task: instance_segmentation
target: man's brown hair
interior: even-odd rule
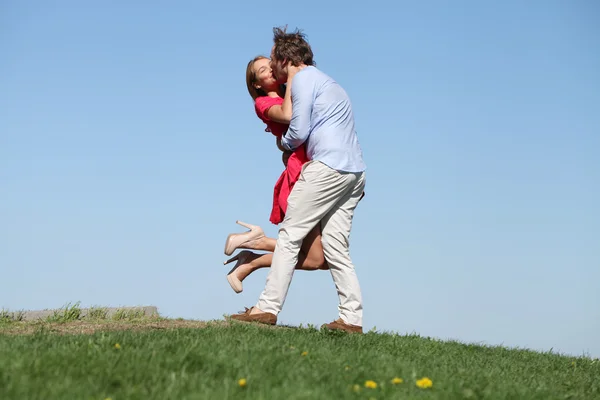
[[[273,55],[278,61],[287,62],[291,62],[293,66],[298,66],[303,63],[306,65],[315,65],[313,58],[313,53],[304,33],[297,29],[291,33],[286,33],[287,27],[277,27],[273,28],[274,37],[273,38],[274,44]]]

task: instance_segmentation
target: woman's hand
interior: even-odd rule
[[[296,74],[296,73],[300,71],[300,68],[296,66],[292,65],[292,61],[288,62],[287,71],[288,75],[287,82],[288,85],[291,85],[293,79]]]
[[[286,86],[286,90],[284,96],[284,102],[280,105],[272,105],[266,115],[273,121],[285,124],[289,124],[291,120],[292,116],[292,101],[291,97],[292,83],[293,78],[301,69],[300,67],[294,66],[289,62],[287,67],[288,75]]]

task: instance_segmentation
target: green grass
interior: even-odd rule
[[[115,321],[129,321],[141,319],[145,317],[144,311],[140,309],[117,309],[113,315],[109,319],[108,309],[103,307],[91,307],[84,316],[78,302],[73,305],[69,304],[55,311],[47,318],[47,322],[52,323],[63,323],[80,320],[106,320],[111,319]]]
[[[319,331],[315,329],[272,328],[240,323],[209,323],[193,328],[165,328],[181,326],[185,321],[161,319],[162,325],[128,322],[136,330],[100,331],[89,334],[53,334],[52,327],[65,327],[70,324],[55,325],[26,334],[7,333],[11,324],[0,325],[0,399],[166,399],[462,399],[585,399],[600,398],[600,362],[587,358],[438,341],[412,335],[404,336],[371,332],[364,335],[351,335]],[[433,388],[419,389],[414,382],[423,377],[431,378]],[[376,381],[377,389],[364,388],[367,380]],[[403,378],[403,384],[390,384],[393,377]],[[243,378],[247,380],[246,387],[240,387],[237,382]],[[85,324],[78,320],[71,324]]]
[[[35,321],[36,325],[45,323],[52,324],[62,324],[77,321],[90,321],[95,322],[118,321],[140,321],[150,319],[145,314],[144,310],[137,308],[117,308],[112,315],[109,315],[109,308],[94,306],[86,310],[82,310],[79,301],[74,304],[69,303],[62,307],[53,311],[47,318]],[[24,321],[25,311],[11,312],[4,309],[0,309],[0,325]],[[151,317],[151,319],[160,319],[160,317]]]
[[[103,307],[91,307],[88,312],[86,316],[86,318],[94,320],[102,320],[107,319],[108,313],[108,309]]]
[[[4,324],[14,322],[18,322],[23,320],[24,315],[24,311],[20,311],[16,312],[13,313],[9,311],[4,309],[0,309],[0,324]]]
[[[81,318],[81,309],[78,302],[73,305],[68,304],[62,308],[55,311],[47,318],[47,322],[63,323],[78,320]]]
[[[114,315],[113,314],[112,319],[117,321],[143,319],[145,315],[143,311],[134,309],[130,310],[125,309],[121,309],[116,311]]]

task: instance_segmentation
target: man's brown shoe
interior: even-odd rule
[[[328,324],[322,326],[330,330],[340,330],[345,331],[351,333],[363,333],[363,330],[361,326],[358,326],[345,323],[340,317],[339,319]]]
[[[231,315],[231,319],[236,320],[242,322],[256,322],[271,325],[275,325],[277,321],[277,315],[267,312],[262,312],[250,315],[251,310],[255,307],[247,308],[245,306],[245,312],[237,314]]]

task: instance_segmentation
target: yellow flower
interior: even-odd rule
[[[354,384],[353,387],[353,391],[357,393],[360,392],[361,389],[359,385],[358,384]]]
[[[393,383],[394,385],[403,383],[403,379],[398,377],[396,377],[391,380],[392,385]]]
[[[345,369],[347,371],[351,369],[351,367],[350,366],[346,366]]]
[[[307,351],[303,351],[301,354],[301,356],[305,356],[309,354],[308,353]]]
[[[375,381],[371,380],[367,380],[364,385],[367,388],[373,389],[377,388],[377,383]]]
[[[121,349],[121,345],[118,343],[117,342],[114,346],[114,348],[118,350]]]
[[[247,383],[247,380],[244,378],[238,380],[238,385],[241,387],[245,387]]]
[[[105,398],[105,400],[112,400],[112,398]]]
[[[425,377],[421,379],[416,381],[416,385],[420,388],[428,388],[432,387],[433,383],[432,382],[429,378]]]

